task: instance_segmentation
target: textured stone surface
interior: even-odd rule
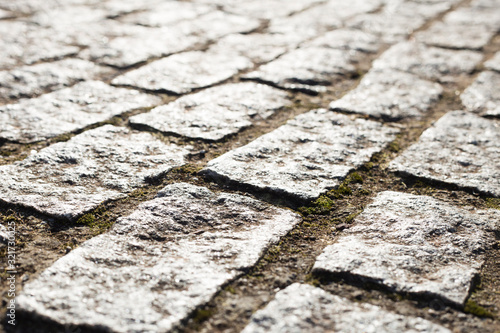
[[[500,52],[497,52],[494,56],[494,57],[487,61],[485,63],[486,68],[500,72]]]
[[[355,29],[338,29],[327,33],[305,44],[305,46],[319,47],[348,50],[353,50],[368,53],[375,53],[379,50],[381,43],[377,37],[371,34]]]
[[[324,271],[335,274],[346,274],[371,281],[398,292],[430,295],[463,306],[470,292],[473,280],[479,273],[484,260],[484,255],[494,242],[494,230],[499,227],[500,214],[497,210],[474,211],[458,208],[430,197],[394,192],[381,192],[355,221],[354,226],[343,232],[333,245],[328,246],[317,259],[312,271]]]
[[[136,125],[144,125],[166,133],[170,133],[191,138],[199,138],[212,141],[220,140],[245,128],[251,126],[253,121],[265,119],[272,115],[276,111],[290,103],[285,92],[263,85],[250,82],[246,83],[230,84],[207,89],[195,94],[182,97],[167,105],[160,106],[147,113],[141,114],[130,118],[130,123]]]
[[[285,194],[299,200],[312,200],[322,193],[339,185],[342,179],[353,169],[368,161],[373,154],[384,148],[395,136],[397,130],[372,121],[357,119],[325,110],[315,110],[295,117],[286,124],[246,145],[229,152],[209,162],[202,173],[212,177],[248,185],[266,191]]]
[[[461,98],[463,105],[470,111],[488,116],[500,116],[500,73],[487,71],[481,73],[473,83],[462,93]]]
[[[379,118],[390,120],[397,120],[422,116],[438,99],[442,92],[442,88],[439,84],[420,79],[415,75],[393,70],[378,71],[374,70],[365,75],[358,86],[338,100],[334,101],[330,104],[330,109],[364,114]]]
[[[274,300],[269,303],[264,309],[258,311],[253,315],[249,324],[241,333],[291,332],[295,333],[304,332],[319,333],[328,332],[357,333],[361,332],[372,333],[397,333],[401,332],[416,333],[452,333],[448,329],[423,319],[415,317],[406,317],[386,311],[379,307],[370,304],[356,303],[349,300],[329,293],[321,289],[309,285],[296,283],[277,293]]]
[[[132,86],[150,90],[163,90],[179,94],[185,93],[197,88],[206,87],[217,83],[229,78],[242,70],[249,68],[253,65],[247,58],[240,56],[233,53],[218,51],[208,52],[195,51],[177,54],[151,63],[140,68],[127,73],[114,79],[111,84]]]
[[[8,98],[31,97],[42,94],[42,93],[59,89],[83,80],[91,80],[96,78],[101,75],[109,74],[110,70],[87,61],[78,59],[67,59],[50,63],[43,63],[30,66],[25,66],[8,71],[0,71],[0,95]]]
[[[310,47],[311,48],[298,49],[288,53],[250,73],[244,75],[243,78],[257,80],[269,83],[284,88],[296,90],[302,90],[315,93],[326,91],[326,87],[339,79],[344,75],[352,73],[356,71],[355,66],[351,63],[355,62],[355,55],[341,50],[334,49]]]
[[[23,99],[19,103],[0,106],[0,138],[26,143],[38,141],[80,129],[92,124],[100,122],[125,112],[140,108],[150,107],[161,103],[161,98],[155,96],[144,94],[134,90],[112,87],[99,81],[87,81],[68,88],[44,95],[34,99]]]
[[[409,148],[389,165],[391,170],[415,176],[443,182],[473,189],[496,196],[500,196],[500,178],[497,173],[500,168],[500,121],[485,119],[467,112],[455,111],[446,114],[422,134],[418,142]]]
[[[272,207],[250,198],[226,193],[216,194],[205,188],[186,184],[173,184],[163,189],[155,199],[142,204],[131,215],[119,219],[109,232],[92,239],[59,260],[35,281],[25,286],[23,294],[16,299],[20,311],[28,312],[49,318],[61,324],[86,325],[103,328],[115,332],[165,332],[177,325],[199,306],[210,300],[222,285],[233,279],[256,263],[266,248],[280,239],[300,221],[300,217],[291,211]]]
[[[230,12],[244,16],[248,16],[263,19],[269,19],[288,16],[296,12],[303,10],[312,5],[326,1],[328,0],[296,0],[292,1],[272,0],[267,0],[264,6],[261,0],[248,0],[246,1],[236,1],[228,2],[223,6],[224,10]]]
[[[453,80],[453,77],[462,74],[470,74],[481,61],[483,57],[481,53],[464,50],[449,50],[433,47],[428,47],[423,44],[415,42],[404,42],[395,45],[388,50],[378,59],[373,64],[373,68],[380,70],[392,69],[399,70],[417,75],[422,78],[444,82]]]
[[[160,175],[174,167],[180,166],[185,163],[184,158],[189,151],[174,145],[166,145],[149,134],[129,130],[125,128],[106,125],[99,128],[87,131],[74,137],[68,141],[54,144],[37,152],[33,151],[25,160],[9,165],[0,166],[0,200],[11,203],[33,208],[43,213],[63,218],[73,219],[83,213],[96,207],[104,201],[122,197],[126,193],[146,184],[146,180]]]

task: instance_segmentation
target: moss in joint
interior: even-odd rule
[[[500,210],[500,198],[487,198],[485,199],[486,203],[485,202],[486,207],[494,209]]]
[[[481,306],[479,305],[474,301],[469,299],[465,305],[464,311],[471,314],[475,315],[479,317],[490,318],[494,319],[494,315],[490,312]]]

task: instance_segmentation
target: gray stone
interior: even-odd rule
[[[42,63],[34,65],[21,67],[8,71],[0,71],[0,95],[10,98],[31,97],[41,94],[45,92],[60,89],[78,82],[78,81],[95,79],[102,75],[112,73],[109,69],[95,65],[94,63],[78,59],[64,59],[64,60],[48,63]]]
[[[496,120],[489,120],[463,111],[454,111],[446,114],[422,134],[418,142],[406,150],[389,165],[391,170],[415,176],[473,189],[495,196],[500,196],[500,177],[497,176],[500,169],[500,122]]]
[[[132,86],[149,90],[162,90],[178,94],[187,93],[194,89],[210,86],[227,79],[245,69],[250,68],[254,65],[246,58],[230,52],[214,51],[208,51],[204,52],[198,51],[194,51],[177,54],[171,56],[154,62],[115,78],[111,83],[115,85],[121,85]]]
[[[98,0],[96,4],[101,8],[105,9],[108,13],[108,17],[114,17],[119,16],[138,11],[151,10],[157,6],[161,6],[164,2],[163,0],[110,0],[104,1]]]
[[[304,44],[304,47],[319,47],[336,49],[351,50],[369,53],[377,53],[381,46],[381,42],[376,36],[356,29],[338,29],[327,33]]]
[[[161,99],[155,96],[144,94],[134,90],[112,87],[99,81],[87,81],[68,88],[44,95],[34,99],[25,99],[16,104],[11,104],[0,106],[0,117],[2,126],[0,128],[0,138],[26,143],[39,141],[84,128],[89,125],[104,121],[112,117],[134,109],[150,107],[161,103]]]
[[[245,128],[251,126],[253,122],[267,118],[280,109],[291,103],[287,98],[287,93],[268,86],[248,82],[244,83],[230,84],[207,89],[195,94],[182,97],[169,104],[155,108],[151,111],[130,118],[130,123],[136,125],[145,125],[165,133],[173,133],[184,137],[214,141],[220,140]]]
[[[8,228],[2,224],[1,226],[0,224],[0,247],[8,245],[9,239],[12,235],[12,232],[9,232]]]
[[[393,46],[388,50],[378,59],[373,64],[373,69],[382,70],[393,69],[415,74],[422,78],[444,82],[453,81],[453,79],[461,74],[470,74],[481,61],[483,57],[481,53],[472,51],[462,50],[449,50],[433,47],[429,47],[417,42],[403,42]]]
[[[298,333],[302,332],[319,333],[328,332],[357,333],[361,332],[370,333],[398,333],[402,332],[413,333],[452,333],[448,329],[418,317],[407,317],[390,312],[370,304],[356,303],[349,300],[329,293],[319,288],[308,285],[295,283],[277,293],[274,300],[269,303],[266,307],[253,314],[249,323],[242,333],[256,333],[281,332]]]
[[[442,88],[439,84],[420,79],[415,75],[393,70],[378,71],[374,70],[365,75],[358,86],[338,100],[331,102],[330,109],[348,112],[365,114],[373,117],[391,120],[397,120],[422,116],[433,104],[437,102],[442,92]]]
[[[224,10],[235,14],[263,19],[272,19],[278,17],[285,17],[297,12],[299,12],[313,5],[327,1],[328,0],[296,0],[292,1],[272,0],[266,0],[265,6],[261,0],[249,0],[245,1],[238,1],[234,2],[228,1],[223,6]]]
[[[430,197],[394,192],[381,192],[355,221],[354,226],[344,231],[334,244],[327,247],[318,258],[313,268],[313,272],[327,272],[335,274],[349,275],[377,283],[397,292],[408,293],[438,297],[462,307],[470,294],[473,281],[480,272],[486,252],[494,242],[494,230],[499,227],[500,212],[493,210],[480,210],[458,208]]]
[[[0,9],[0,19],[12,18],[16,16],[11,12]]]
[[[75,5],[71,6],[65,5],[67,6],[55,6],[49,10],[43,10],[39,11],[34,15],[30,17],[30,21],[40,26],[51,27],[59,30],[72,25],[80,26],[86,23],[93,22],[98,22],[104,20],[108,13],[104,9],[82,5]]]
[[[131,215],[119,219],[109,232],[91,239],[59,260],[36,279],[24,287],[23,294],[16,299],[18,310],[48,318],[64,325],[86,325],[115,332],[166,332],[178,325],[198,307],[209,301],[223,285],[242,274],[256,263],[267,247],[276,242],[300,222],[300,217],[291,211],[273,207],[247,197],[224,193],[216,194],[205,188],[186,184],[173,184],[163,189],[155,199],[142,204]]]
[[[298,49],[290,52],[250,73],[244,75],[243,78],[256,80],[272,84],[283,88],[295,90],[301,90],[314,93],[325,92],[327,86],[339,80],[344,76],[355,72],[356,68],[353,64],[356,60],[356,55],[342,50],[324,48],[310,47],[311,48]]]
[[[481,73],[473,83],[461,95],[462,104],[470,111],[485,116],[500,116],[500,73],[487,71]]]
[[[126,128],[107,125],[77,135],[68,141],[54,144],[37,152],[33,151],[25,160],[8,165],[0,166],[0,201],[30,207],[43,213],[61,218],[73,219],[107,201],[125,196],[128,192],[145,185],[147,180],[159,176],[173,168],[183,165],[189,150],[173,145],[166,145],[148,133],[132,131]]]
[[[202,173],[208,176],[251,186],[258,189],[285,195],[301,201],[312,200],[328,190],[336,187],[349,172],[370,160],[371,156],[382,149],[394,139],[398,130],[383,125],[377,122],[354,118],[325,110],[314,110],[298,116],[276,130],[264,135],[247,145],[231,151],[209,162]]]
[[[497,52],[494,56],[494,57],[484,63],[487,69],[494,70],[498,72],[500,72],[500,52]]]

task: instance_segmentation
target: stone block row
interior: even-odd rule
[[[461,99],[463,104],[467,110],[483,116],[493,116],[497,117],[500,116],[500,89],[497,88],[500,86],[500,73],[491,71],[486,71],[481,73],[476,79],[461,95]]]
[[[279,209],[247,197],[224,193],[214,193],[205,188],[186,184],[175,184],[164,187],[153,200],[141,204],[131,215],[119,219],[108,233],[100,235],[88,241],[59,260],[32,282],[28,283],[16,301],[19,311],[51,320],[63,325],[82,325],[114,332],[166,332],[177,326],[197,308],[210,300],[224,285],[240,275],[256,263],[267,247],[276,242],[300,222],[300,216],[288,210]]]

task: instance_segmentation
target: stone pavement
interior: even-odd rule
[[[500,332],[500,0],[491,0],[77,0],[0,0],[0,231],[2,332]]]

